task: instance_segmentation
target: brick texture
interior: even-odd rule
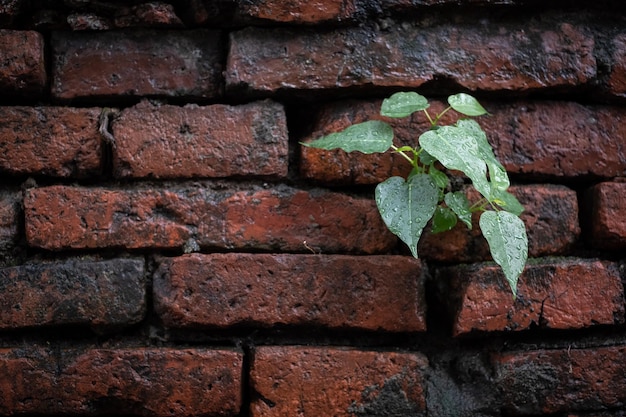
[[[621,96],[626,96],[626,33],[616,35],[613,41],[612,61],[613,63],[608,82],[609,91],[613,94]]]
[[[43,175],[57,177],[77,177],[82,178],[102,173],[103,145],[98,129],[98,121],[101,110],[93,108],[87,109],[56,107],[0,107],[0,118],[4,121],[0,126],[0,170],[15,175]]]
[[[482,102],[491,114],[476,119],[486,132],[497,156],[509,173],[531,179],[591,176],[598,177],[612,177],[626,174],[626,151],[615,138],[625,137],[626,110],[617,106],[586,106],[569,102],[516,101],[512,104],[492,102]],[[348,154],[342,151],[327,151],[302,147],[300,173],[304,178],[326,184],[374,184],[394,175],[406,176],[411,167],[404,159],[390,153],[366,155],[359,153]],[[379,115],[381,101],[341,101],[324,106],[316,116],[312,131],[303,138],[304,142],[344,129],[350,125],[368,120],[385,120],[393,126],[395,135],[394,143],[398,146],[405,145],[418,146],[418,137],[430,127],[426,117],[420,112],[403,119],[387,119]],[[434,100],[428,110],[432,116],[440,112],[446,107],[442,102]],[[455,122],[457,117],[451,111],[441,121],[441,125]]]
[[[15,245],[20,235],[20,219],[22,214],[21,205],[21,196],[19,193],[10,191],[0,191],[0,252],[9,249]]]
[[[26,265],[0,269],[0,298],[4,301],[0,307],[0,329],[6,330],[27,327],[54,325],[87,325],[101,328],[134,324],[142,319],[146,310],[143,260],[117,259],[112,261],[90,262],[69,261],[65,263]]]
[[[349,20],[353,18],[357,12],[356,0],[312,0],[314,1],[300,0],[286,2],[279,0],[258,0],[247,2],[239,2],[238,14],[240,18],[249,19],[256,19],[274,22],[298,24],[315,24],[330,21],[338,21]]]
[[[363,351],[333,348],[283,347],[271,346],[257,348],[254,354],[251,367],[251,384],[253,391],[251,415],[257,417],[296,415],[342,416],[365,415],[402,415],[425,416],[424,370],[427,366],[427,359],[420,354]]]
[[[569,260],[533,262],[527,266],[518,283],[518,297],[514,300],[511,296],[510,289],[499,266],[475,264],[471,266],[450,267],[439,271],[440,280],[449,280],[450,287],[445,287],[442,296],[448,300],[453,319],[453,334],[458,335],[474,331],[486,331],[525,330],[535,326],[552,329],[577,329],[599,324],[609,325],[624,322],[624,291],[617,265],[594,260]]]
[[[595,247],[615,250],[626,247],[626,182],[605,182],[595,186],[587,193],[587,197],[592,207],[591,222],[592,220],[592,243]]]
[[[215,98],[221,94],[222,49],[219,31],[197,30],[184,32],[164,31],[152,31],[87,33],[55,32],[52,37],[52,47],[54,56],[53,67],[52,94],[58,99],[99,98],[117,96],[154,96]]]
[[[202,247],[242,248],[307,252],[307,245],[317,251],[332,252],[348,251],[370,253],[386,252],[395,245],[396,239],[386,229],[372,200],[352,197],[342,194],[320,190],[305,191],[287,187],[278,187],[272,190],[254,189],[246,191],[232,192],[195,184],[186,188],[169,189],[157,188],[128,190],[59,186],[30,189],[25,195],[26,236],[30,245],[51,250],[120,247],[132,249],[142,248],[165,249],[181,248],[191,239]]]
[[[66,349],[48,350],[36,348],[26,349],[0,349],[0,390],[3,394],[0,398],[0,413],[7,415],[29,413],[38,414],[42,413],[96,415],[124,413],[133,415],[163,417],[170,416],[234,415],[239,412],[241,400],[241,378],[242,356],[240,352],[227,350],[139,348],[135,349]]]
[[[578,206],[576,193],[572,190],[563,186],[539,185],[528,185],[526,186],[514,186],[509,189],[519,200],[524,205],[525,209],[521,216],[526,226],[529,244],[529,257],[566,254],[577,241],[580,235],[580,228],[578,218]],[[460,222],[450,231],[438,234],[425,233],[422,237],[419,248],[421,256],[427,259],[446,262],[467,262],[491,259],[487,243],[481,233],[478,221],[479,215],[474,214],[472,230],[468,230],[466,226]],[[477,193],[472,191],[471,201],[477,201]]]
[[[120,177],[188,178],[201,177],[225,177],[237,175],[247,176],[286,177],[288,168],[288,139],[285,113],[281,105],[269,102],[262,102],[239,106],[216,105],[201,107],[193,104],[182,107],[167,105],[155,106],[145,101],[138,105],[123,111],[113,124],[113,132],[116,142],[113,161],[115,176]]]
[[[312,326],[339,329],[347,328],[368,330],[399,331],[425,331],[425,306],[422,271],[419,261],[401,256],[358,257],[346,256],[243,254],[217,254],[207,255],[194,254],[165,260],[155,275],[154,288],[155,309],[168,327],[226,327],[240,325],[259,327],[272,327],[277,325]]]
[[[226,88],[245,88],[256,93],[272,93],[284,89],[315,90],[367,86],[416,88],[436,79],[448,79],[469,90],[529,90],[548,87],[574,86],[587,83],[595,78],[597,69],[594,55],[594,39],[585,28],[561,21],[521,26],[489,24],[459,27],[448,24],[427,26],[395,25],[383,31],[365,27],[319,32],[248,28],[232,34],[226,72]]]
[[[44,42],[42,34],[32,31],[0,30],[0,88],[6,96],[39,96],[43,91],[47,80],[44,55]]]
[[[497,372],[496,381],[501,390],[501,405],[508,415],[521,415],[546,414],[579,410],[600,410],[608,408],[618,409],[626,404],[626,379],[624,379],[626,358],[626,347],[618,345],[609,347],[601,347],[590,349],[563,349],[505,353],[493,357]]]

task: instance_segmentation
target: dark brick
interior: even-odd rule
[[[578,205],[576,192],[566,187],[553,185],[527,185],[525,186],[514,186],[509,189],[524,206],[526,210],[520,215],[526,226],[529,244],[529,257],[536,257],[550,255],[565,255],[577,241],[580,235],[580,228],[578,218]],[[478,222],[479,214],[475,213],[473,220],[473,230],[468,230],[466,226],[460,222],[452,230],[439,234],[424,233],[420,242],[419,253],[425,259],[447,262],[468,262],[491,259],[487,243],[482,235]],[[470,192],[470,201],[478,201],[477,192]]]
[[[145,298],[145,286],[143,272],[143,260],[117,259],[97,262],[69,261],[64,263],[23,265],[10,268],[0,269],[0,298],[4,301],[0,307],[0,329],[6,330],[27,327],[54,325],[88,325],[95,327],[125,326],[139,322],[143,317],[146,309]]]
[[[42,93],[47,80],[45,67],[44,48],[44,40],[42,35],[33,31],[0,30],[0,88],[5,96],[36,97]]]
[[[241,248],[286,251],[307,251],[307,245],[315,250],[326,252],[355,252],[374,253],[387,252],[395,245],[396,239],[386,229],[372,200],[347,196],[343,194],[319,190],[304,191],[284,186],[271,190],[255,189],[232,192],[198,183],[175,189],[158,188],[127,190],[61,186],[37,188],[28,190],[25,197],[26,237],[30,245],[52,250],[121,247],[131,249],[143,248],[180,249],[192,239],[202,247]]]
[[[102,141],[98,129],[98,120],[102,109],[85,109],[58,107],[0,107],[0,118],[4,122],[0,126],[0,170],[15,175],[41,175],[61,177],[86,177],[100,174],[102,170],[101,163],[103,155]]]
[[[358,10],[355,0],[298,0],[287,2],[280,0],[255,0],[253,1],[245,1],[239,2],[238,15],[243,18],[250,18],[264,20],[281,23],[304,24],[315,24],[330,21],[339,21],[350,20],[354,18]]]
[[[55,32],[52,36],[52,47],[54,56],[52,90],[54,97],[62,99],[93,98],[119,96],[152,96],[214,98],[221,94],[222,50],[220,33],[216,31],[198,30],[181,32],[147,31],[87,33]]]
[[[122,413],[131,415],[160,417],[181,416],[236,415],[241,407],[241,380],[242,354],[237,351],[224,350],[155,348],[116,349],[52,349],[33,348],[5,349],[0,351],[0,411],[3,415],[26,414],[66,414],[91,416]]]
[[[613,40],[612,64],[608,82],[608,88],[610,93],[624,97],[626,94],[626,34],[619,34]]]
[[[11,25],[21,10],[26,0],[4,0],[0,5],[0,25],[5,26]]]
[[[501,406],[508,415],[532,415],[571,412],[578,410],[600,410],[610,408],[614,409],[623,408],[626,404],[626,347],[622,345],[617,346],[580,349],[574,348],[520,352],[513,352],[494,355],[494,361],[496,368],[496,382],[501,391]]]
[[[626,247],[626,182],[605,182],[595,186],[588,192],[587,197],[592,207],[591,219],[592,223],[591,234],[591,238],[593,246],[599,248],[614,250],[620,249]]]
[[[115,26],[119,28],[134,27],[158,27],[162,28],[183,27],[183,23],[177,15],[173,5],[160,2],[149,2],[126,8],[121,8],[116,14],[114,21]]]
[[[285,113],[281,105],[266,101],[239,106],[214,105],[203,107],[188,105],[183,107],[168,105],[155,106],[145,102],[123,111],[113,124],[113,131],[117,144],[113,154],[114,174],[118,177],[131,177],[180,178],[244,176],[286,177],[288,168],[288,138]]]
[[[248,28],[231,34],[230,52],[226,70],[226,89],[244,88],[255,93],[273,93],[283,89],[298,90],[314,90],[344,88],[362,86],[416,88],[436,79],[448,79],[469,90],[529,90],[550,87],[579,86],[596,78],[596,62],[594,56],[594,40],[587,29],[561,21],[556,23],[511,24],[507,26],[491,23],[458,25],[447,23],[429,26],[393,25],[384,31],[363,27],[321,32],[297,30]]]
[[[476,119],[486,132],[497,156],[509,172],[530,178],[554,178],[590,176],[610,177],[626,175],[626,152],[618,138],[626,137],[626,111],[621,107],[597,106],[586,106],[569,102],[541,102],[517,101],[511,104],[488,102],[483,103],[491,115]],[[411,167],[404,159],[391,153],[366,155],[359,153],[348,154],[342,151],[327,151],[302,147],[300,173],[304,178],[327,184],[374,184],[394,175],[406,176]],[[342,101],[325,106],[316,116],[312,132],[303,138],[304,142],[344,129],[352,124],[375,119],[387,121],[394,127],[396,145],[418,146],[418,137],[431,126],[421,111],[405,119],[387,119],[379,115],[381,101]],[[428,111],[434,116],[445,108],[443,102],[433,101]],[[441,124],[453,123],[457,117],[451,111],[441,120]]]
[[[6,191],[0,191],[0,251],[5,251],[12,248],[17,242],[20,232],[20,220],[22,215],[21,204],[22,200],[21,196],[18,192]]]
[[[453,332],[455,336],[476,330],[481,331],[525,330],[535,326],[552,329],[577,329],[599,324],[609,325],[624,322],[624,291],[617,266],[611,263],[593,260],[570,259],[566,260],[545,260],[528,264],[518,283],[518,296],[514,301],[509,287],[499,267],[495,265],[476,264],[469,266],[449,267],[440,271],[440,280],[449,280],[449,286],[442,295],[448,302],[453,318]]]
[[[358,415],[426,416],[424,371],[428,364],[427,360],[423,355],[416,353],[378,352],[353,350],[336,348],[267,346],[257,348],[253,356],[251,368],[251,384],[253,391],[253,400],[251,406],[251,416],[256,417],[308,415],[345,417]]]
[[[426,330],[423,279],[420,261],[400,256],[380,256],[374,257],[301,255],[237,254],[217,254],[207,255],[193,254],[182,257],[164,260],[154,278],[154,291],[155,309],[167,327],[226,327],[240,325],[252,325],[258,327],[271,327],[278,325],[319,326],[338,329],[349,328],[390,331],[422,331]]]

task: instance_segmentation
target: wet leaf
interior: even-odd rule
[[[340,132],[336,132],[311,142],[300,144],[309,147],[328,150],[337,149],[341,149],[347,152],[359,151],[365,154],[378,153],[382,153],[387,151],[391,147],[394,134],[391,126],[384,122],[374,120],[353,125]]]
[[[425,110],[429,105],[426,98],[414,92],[398,92],[383,101],[380,112],[382,116],[397,118],[406,117],[417,111]]]
[[[474,97],[468,94],[464,93],[459,93],[459,94],[448,96],[448,102],[453,109],[462,114],[469,116],[480,116],[486,114],[487,112]]]

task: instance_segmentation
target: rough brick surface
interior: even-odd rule
[[[288,139],[285,113],[281,105],[267,101],[241,106],[214,105],[203,107],[192,105],[181,107],[169,105],[156,106],[145,102],[123,111],[113,124],[113,132],[116,142],[113,160],[115,175],[119,177],[191,178],[196,177],[225,177],[239,175],[286,177],[288,168]]]
[[[626,405],[626,347],[622,345],[583,349],[564,349],[506,353],[494,356],[497,371],[496,381],[501,390],[501,405],[508,415],[528,415],[547,414],[579,410],[600,410],[608,408],[617,409]]]
[[[591,200],[592,210],[591,220],[592,222],[592,242],[595,247],[609,249],[618,249],[626,247],[626,182],[605,182],[594,186],[587,195],[587,198]]]
[[[334,348],[296,347],[260,347],[254,352],[251,369],[251,382],[253,393],[251,416],[256,417],[308,415],[323,416],[384,415],[421,416],[425,415],[424,371],[427,366],[427,359],[420,354],[347,350]]]
[[[22,214],[21,205],[21,196],[18,192],[4,191],[0,191],[0,252],[8,249],[15,245],[20,233],[20,219]]]
[[[220,94],[221,86],[222,56],[220,34],[216,31],[199,30],[182,32],[148,30],[133,32],[75,33],[55,32],[52,37],[52,46],[54,54],[52,92],[54,96],[61,99],[94,98],[117,96],[162,96],[214,98]]]
[[[61,177],[86,177],[100,174],[103,152],[102,139],[98,130],[98,122],[101,109],[85,109],[58,107],[0,107],[0,118],[3,122],[0,126],[0,170],[15,175],[43,175]]]
[[[0,90],[5,94],[11,96],[36,96],[42,92],[47,80],[45,67],[44,50],[44,40],[41,34],[31,31],[0,30]]]
[[[0,307],[0,329],[7,329],[51,325],[89,325],[93,327],[109,327],[134,324],[142,319],[146,308],[143,260],[116,259],[111,261],[89,262],[70,261],[65,263],[24,265],[10,268],[0,269],[0,298],[4,301]]]
[[[195,254],[164,260],[154,277],[154,291],[155,309],[168,327],[225,327],[239,325],[270,327],[277,325],[296,325],[392,331],[425,331],[425,306],[422,271],[419,261],[399,256],[358,257],[346,256],[239,254],[220,254],[206,255]]]
[[[613,49],[612,58],[613,66],[612,66],[608,82],[608,87],[611,93],[622,96],[626,96],[626,34],[619,34],[613,40]]]
[[[492,102],[482,102],[491,114],[476,119],[486,132],[496,155],[510,173],[519,174],[530,178],[587,176],[612,177],[626,174],[626,150],[621,145],[620,138],[626,136],[626,110],[616,106],[586,106],[569,102],[517,101],[511,104]],[[327,184],[373,184],[383,181],[391,175],[407,175],[411,166],[399,156],[390,153],[365,155],[358,153],[348,154],[342,151],[327,151],[302,147],[300,173],[305,178]],[[394,143],[398,146],[407,145],[418,146],[418,137],[430,127],[425,115],[419,112],[407,118],[399,119],[382,118],[379,114],[381,101],[342,101],[327,105],[317,114],[311,133],[302,138],[305,142],[343,129],[352,124],[374,119],[385,120],[393,126],[395,135]],[[445,108],[443,102],[433,101],[428,111],[434,116]],[[441,120],[441,124],[453,123],[457,116],[450,112]]]
[[[239,2],[238,15],[243,18],[251,18],[283,23],[306,24],[314,24],[329,21],[340,21],[353,18],[357,11],[357,7],[354,0],[299,0],[287,2],[279,0],[256,0],[254,1]]]
[[[242,354],[236,351],[222,350],[149,348],[127,349],[27,349],[0,349],[0,393],[0,413],[7,415],[30,413],[97,415],[120,413],[154,417],[216,415],[235,415],[239,412],[241,400],[241,378]]]
[[[546,261],[528,264],[518,283],[518,297],[514,300],[511,296],[511,291],[499,267],[495,265],[476,264],[467,266],[445,268],[439,272],[441,281],[448,280],[450,287],[446,286],[442,297],[449,301],[453,320],[453,334],[458,335],[476,330],[481,331],[523,330],[536,326],[553,329],[577,329],[599,324],[609,325],[624,322],[624,292],[617,266],[611,263],[592,260],[571,259]]]
[[[594,39],[586,29],[559,20],[542,24],[534,23],[522,26],[491,24],[456,26],[446,23],[429,26],[393,25],[385,31],[365,27],[319,32],[248,28],[232,34],[226,72],[226,88],[245,88],[255,92],[271,93],[283,89],[311,90],[345,88],[359,86],[398,86],[414,88],[436,79],[450,79],[467,89],[500,90],[528,90],[547,87],[574,86],[587,83],[596,76],[596,64],[594,56]]]
[[[520,215],[526,226],[529,244],[529,257],[565,254],[577,241],[580,235],[580,228],[578,218],[578,206],[576,192],[566,187],[550,185],[528,185],[526,186],[514,186],[509,189],[524,206],[526,210]],[[468,230],[466,226],[460,222],[450,231],[438,234],[425,233],[421,239],[419,249],[421,256],[427,259],[448,262],[467,262],[491,259],[488,245],[481,232],[478,222],[479,214],[474,214],[472,230]],[[478,201],[476,192],[470,192],[470,201]]]
[[[26,236],[30,245],[52,250],[88,248],[122,247],[131,249],[142,248],[181,248],[191,240],[203,247],[244,248],[307,252],[307,245],[315,250],[326,252],[346,251],[372,253],[386,252],[395,245],[396,239],[386,229],[372,200],[352,197],[342,194],[318,190],[305,191],[287,187],[277,187],[272,190],[254,189],[247,191],[232,192],[197,184],[191,186],[169,189],[159,188],[124,190],[78,187],[54,186],[27,190],[25,198]]]

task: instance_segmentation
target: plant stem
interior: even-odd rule
[[[438,114],[434,120],[434,123],[432,120],[431,123],[434,127],[435,126],[443,115],[453,107],[449,106],[447,108],[443,110],[440,114]]]
[[[396,152],[406,159],[412,166],[415,166],[415,163],[413,159],[412,159],[402,151],[398,151],[398,147],[394,146],[396,145],[391,145],[391,148]]]
[[[423,110],[423,111],[429,121],[432,127],[436,125],[436,120],[435,123],[426,109]]]

